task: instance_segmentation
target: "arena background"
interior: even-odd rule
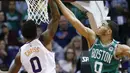
[[[0,3],[0,69],[4,71],[8,71],[9,67],[13,60],[14,60],[15,56],[19,50],[20,46],[21,46],[25,43],[21,34],[21,30],[20,29],[22,25],[25,21],[27,17],[27,7],[25,1],[17,0],[18,1],[12,0],[1,0]],[[58,73],[67,73],[67,70],[73,70],[73,72],[77,72],[81,71],[81,73],[91,73],[90,68],[90,66],[88,62],[88,48],[86,39],[80,35],[79,34],[65,18],[64,17],[61,19],[61,23],[59,23],[59,25],[58,29],[54,38],[54,41],[52,42],[53,46],[53,50],[56,54],[57,72]],[[119,38],[120,43],[126,44],[130,46],[130,11],[129,13],[130,7],[130,0],[104,0],[104,5],[110,8],[109,15],[112,19],[114,21],[119,24],[119,34],[120,40]],[[73,11],[77,18],[87,27],[89,27],[89,23],[87,17],[84,12],[81,11],[75,7],[70,4],[70,0],[65,0],[63,0],[65,5],[72,11]],[[64,59],[64,58],[66,50],[66,46],[70,44],[77,44],[72,46],[76,47],[74,49],[74,53],[76,54],[75,58],[72,62],[67,64],[67,68],[63,65],[61,65],[60,61],[65,60],[63,61],[68,61]],[[118,69],[121,70],[123,72],[130,73],[130,60],[129,62],[128,58],[123,58],[121,62],[121,67]],[[37,31],[39,32],[38,34],[40,35],[42,31],[45,31],[48,24],[44,23],[40,25]],[[21,73],[25,73],[24,69],[23,71],[22,69]],[[82,1],[84,0],[80,0],[78,1]],[[75,1],[73,0],[71,0],[71,1]],[[74,60],[74,64],[73,62]]]

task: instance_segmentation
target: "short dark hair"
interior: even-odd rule
[[[113,39],[117,40],[118,42],[119,40],[119,28],[118,23],[117,25],[114,21],[108,20],[107,19],[108,25],[111,29],[112,31],[112,35]]]
[[[22,34],[24,37],[25,38],[31,40],[35,39],[37,36],[37,25],[33,20],[29,20],[25,22],[22,27]]]

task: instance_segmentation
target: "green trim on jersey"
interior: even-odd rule
[[[89,61],[91,66],[92,72],[93,73],[118,73],[118,70],[119,60],[116,60],[114,56],[115,49],[118,43],[118,42],[114,40],[108,45],[103,45],[99,39],[100,38],[97,38],[91,49],[89,51]]]

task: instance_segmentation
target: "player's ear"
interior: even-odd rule
[[[107,30],[107,34],[112,34],[112,30],[110,28]]]

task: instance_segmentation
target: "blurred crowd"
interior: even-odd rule
[[[27,18],[27,7],[26,2],[22,1],[7,1],[9,2],[2,1],[2,5],[0,12],[0,69],[6,71],[8,70],[11,64],[20,48],[25,42],[25,41],[21,33],[21,26],[23,25]],[[81,54],[82,50],[82,47],[81,49],[82,43],[80,42],[84,41],[80,35],[72,26],[68,21],[62,14],[61,17],[59,21],[59,25],[53,41],[52,44],[53,51],[55,52],[56,62],[56,67],[57,73],[75,73],[76,69],[76,65],[79,58]],[[104,2],[105,5],[110,8],[109,16],[110,16],[112,20],[116,22],[119,26],[119,35],[117,39],[121,43],[126,44],[130,46],[130,14],[129,2],[128,2],[125,0],[109,0]],[[87,17],[84,12],[80,11],[80,10],[73,6],[69,3],[65,2],[65,4],[69,9],[73,11],[77,18],[87,27],[89,27],[90,26]],[[123,58],[121,62],[122,66],[121,70],[130,72],[130,62],[128,58]],[[40,24],[37,29],[38,36],[44,31],[46,30],[47,24],[45,23]]]

